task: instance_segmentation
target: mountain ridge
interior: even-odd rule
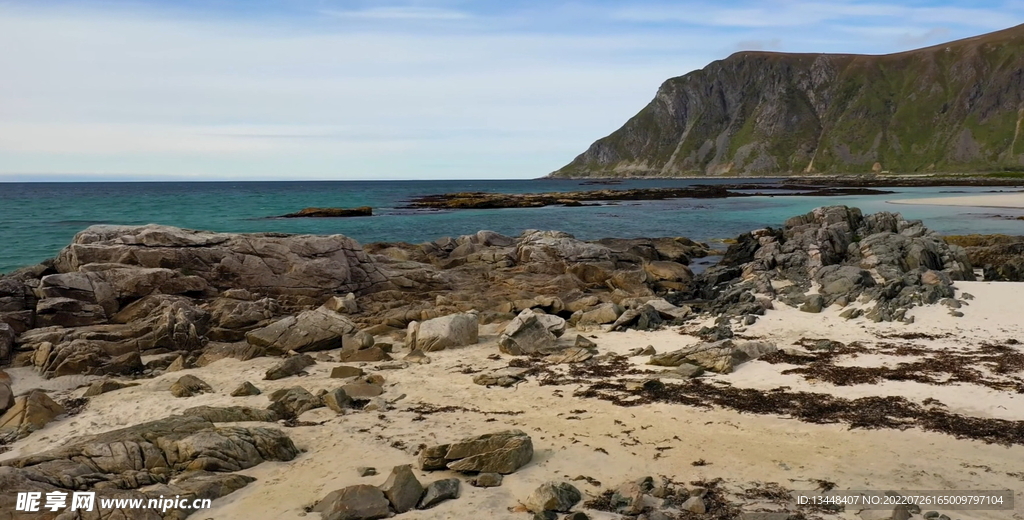
[[[882,172],[972,172],[1024,169],[1024,137],[1021,132],[1024,119],[1024,24],[1009,29],[899,53],[876,55],[741,51],[685,75],[667,79],[652,101],[618,130],[600,140],[550,177],[704,176]]]

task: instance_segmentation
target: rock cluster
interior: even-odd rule
[[[897,214],[883,212],[864,216],[858,209],[831,205],[787,220],[782,230],[764,229],[741,235],[728,250],[721,263],[696,277],[690,289],[673,294],[669,299],[677,301],[704,300],[702,310],[718,315],[745,316],[762,314],[775,298],[808,312],[818,312],[831,305],[847,306],[855,302],[875,302],[865,315],[876,321],[903,320],[907,310],[916,305],[931,304],[954,296],[953,281],[974,279],[973,270],[964,248],[946,243],[938,234],[925,228],[920,221],[907,221]],[[808,295],[813,286],[818,293]]]
[[[373,520],[383,518],[417,509],[429,509],[444,501],[459,498],[461,483],[459,479],[441,479],[423,486],[412,470],[411,464],[394,467],[384,483],[378,487],[364,484],[351,486],[331,492],[317,503],[311,511],[321,513],[323,520]]]
[[[533,444],[531,438],[521,430],[507,430],[463,439],[454,443],[430,446],[423,449],[419,456],[419,467],[426,471],[449,469],[454,471],[472,473],[488,473],[511,474],[531,461],[533,454]]]

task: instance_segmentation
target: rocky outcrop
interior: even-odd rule
[[[724,374],[732,372],[735,367],[743,363],[777,351],[776,345],[766,342],[754,341],[736,342],[732,340],[724,340],[712,343],[704,343],[665,353],[652,355],[649,364],[658,366],[677,367],[685,365],[689,362],[705,369]]]
[[[675,301],[708,300],[700,305],[701,310],[720,315],[738,316],[763,314],[773,297],[813,313],[832,305],[844,306],[859,300],[876,302],[871,319],[886,321],[903,319],[907,309],[916,305],[929,304],[954,296],[953,281],[974,279],[973,270],[964,248],[948,244],[937,234],[925,228],[920,221],[907,221],[898,214],[884,212],[864,216],[859,209],[831,205],[787,220],[782,230],[764,229],[741,235],[729,249],[721,262],[696,278],[688,290],[673,294],[669,299]],[[807,295],[813,286],[818,288],[817,294]]]
[[[255,466],[265,461],[289,461],[300,453],[290,439],[280,431],[266,428],[216,427],[208,420],[195,416],[172,416],[167,418],[78,439],[61,448],[0,462],[0,486],[7,489],[50,491],[95,490],[100,498],[116,492],[139,498],[180,495],[217,498],[242,487],[254,479],[247,477],[222,473],[237,471]],[[6,493],[0,496],[0,510],[13,510],[14,495]],[[180,519],[184,516],[157,516],[152,518]],[[144,518],[135,511],[124,518]],[[174,513],[187,515],[190,511]]]
[[[34,390],[26,395],[16,397],[0,418],[0,437],[11,436],[18,438],[26,436],[32,432],[42,428],[57,417],[65,413],[64,407],[54,401],[45,393],[39,390]],[[7,388],[8,399],[10,403],[10,387],[4,384],[2,385]]]
[[[558,177],[587,177],[715,175],[839,172],[961,172],[988,171],[1024,165],[1024,150],[1013,137],[1018,133],[1024,101],[1024,77],[1019,72],[1024,66],[1024,24],[1007,30],[918,50],[882,56],[740,52],[701,69],[663,83],[652,101],[620,129],[592,144],[590,148],[551,176]],[[921,114],[929,114],[922,125]]]
[[[331,293],[365,292],[385,283],[387,278],[352,239],[339,235],[234,234],[190,230],[158,225],[136,226],[116,226],[100,225],[90,227],[76,235],[71,244],[58,254],[53,266],[61,273],[71,273],[86,270],[90,264],[115,264],[152,269],[169,269],[202,279],[209,286],[219,290],[241,288],[272,296],[280,295],[303,296],[315,299]]]
[[[539,353],[554,346],[558,337],[564,333],[566,326],[565,320],[557,316],[538,312],[528,309],[523,311],[506,326],[499,338],[498,342],[500,350],[504,353],[512,355],[526,355]]]
[[[974,267],[983,269],[983,278],[987,281],[1024,281],[1024,237],[1020,236],[994,235],[964,235],[962,236],[946,236],[943,240],[952,245],[956,245],[964,248],[970,262]]]

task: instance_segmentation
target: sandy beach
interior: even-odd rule
[[[920,205],[961,206],[1024,209],[1024,192],[1016,192],[1013,193],[962,195],[943,197],[891,200],[886,202],[893,204]]]
[[[649,475],[664,475],[679,481],[724,478],[727,487],[741,490],[759,483],[776,482],[789,489],[813,489],[817,480],[833,481],[840,489],[1022,489],[1024,446],[1001,446],[918,429],[852,429],[842,424],[810,424],[782,416],[745,414],[726,409],[655,404],[624,408],[602,400],[572,397],[578,386],[544,386],[531,379],[509,389],[472,384],[473,372],[507,366],[507,356],[497,358],[496,327],[489,327],[477,345],[428,354],[433,362],[390,371],[375,363],[361,364],[367,372],[385,376],[386,397],[394,401],[395,410],[387,414],[357,410],[341,416],[323,407],[303,414],[301,420],[320,424],[286,429],[303,453],[291,463],[267,462],[242,472],[258,479],[243,489],[216,501],[212,510],[196,513],[199,518],[250,520],[254,518],[300,519],[308,516],[304,509],[332,490],[359,483],[381,484],[385,476],[359,477],[355,468],[369,465],[386,475],[391,466],[413,463],[418,445],[449,441],[486,431],[519,428],[533,437],[537,454],[531,463],[506,479],[501,488],[481,489],[464,486],[462,497],[429,510],[404,513],[408,519],[456,519],[478,517],[482,510],[492,519],[522,519],[523,512],[509,512],[543,481],[587,476],[602,482],[602,487],[576,482],[581,491],[592,496],[605,487]],[[957,289],[975,296],[955,319],[943,305],[912,309],[913,325],[840,319],[838,306],[813,315],[780,304],[741,334],[789,347],[806,337],[875,345],[892,341],[934,352],[955,351],[1024,336],[1017,305],[1024,283],[958,282]],[[242,380],[250,380],[265,392],[300,385],[312,391],[337,384],[328,376],[337,363],[321,362],[307,369],[309,376],[261,382],[263,372],[278,360],[260,358],[245,362],[227,359],[188,372],[208,382],[216,392],[185,399],[168,398],[168,387],[183,374],[174,371],[117,392],[96,396],[81,415],[55,422],[11,447],[0,459],[8,459],[59,446],[72,437],[165,417],[196,405],[265,407],[266,395],[236,398],[227,395]],[[793,366],[754,360],[730,374],[706,376],[714,383],[767,390],[780,387],[845,397],[902,396],[917,403],[936,398],[951,412],[977,417],[1015,419],[1024,416],[1024,399],[1018,394],[970,384],[932,385],[905,380],[843,387],[780,372]],[[603,353],[627,354],[632,348],[650,345],[662,353],[700,341],[672,328],[654,332],[585,330]],[[893,366],[907,359],[894,356],[866,355],[842,359],[845,366]],[[16,391],[42,383],[25,369],[11,369]],[[1021,518],[1018,511],[974,511],[970,519]],[[45,381],[50,388],[83,384],[88,379],[77,376]],[[421,481],[459,476],[451,472],[417,473]],[[645,365],[647,355],[629,358],[639,368],[662,369]],[[925,336],[936,339],[883,339],[898,334],[906,337]],[[593,511],[592,518],[609,519],[620,516]],[[1024,504],[1024,494],[1016,492],[1017,503]]]

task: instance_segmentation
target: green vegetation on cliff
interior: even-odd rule
[[[1015,171],[1024,165],[1024,31],[1024,24],[1007,30],[914,51],[882,56],[740,52],[692,73],[665,81],[652,101],[620,129],[596,142],[569,164],[552,174],[556,177],[589,177],[717,175],[758,175],[808,173],[859,173],[886,171],[902,173]]]

